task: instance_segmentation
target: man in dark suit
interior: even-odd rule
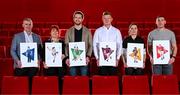
[[[36,74],[38,70],[38,68],[36,67],[24,67],[23,69],[20,59],[20,43],[37,43],[38,51],[38,60],[40,59],[40,55],[41,53],[40,52],[42,47],[42,43],[39,35],[36,34],[32,32],[33,24],[32,20],[30,19],[32,18],[25,18],[22,25],[24,29],[24,31],[19,33],[15,34],[13,40],[12,39],[11,49],[11,53],[12,57],[14,60],[14,66],[15,70],[14,72],[16,76],[27,76],[31,77],[35,75],[36,75]],[[39,66],[39,61],[37,62],[38,66]]]

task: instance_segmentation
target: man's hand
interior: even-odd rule
[[[150,60],[151,64],[155,64],[154,63],[152,56],[150,56]]]
[[[70,66],[69,59],[70,58],[66,59],[65,63],[66,63],[67,66]]]
[[[170,57],[169,64],[171,64],[175,62],[175,58],[173,56],[171,59]]]
[[[88,57],[86,57],[86,64],[87,66],[90,61],[90,58]]]
[[[118,67],[119,62],[118,58],[116,61],[116,65],[113,67]]]
[[[17,63],[18,67],[16,68],[22,68],[22,64],[20,60],[18,60]]]
[[[99,59],[96,60],[97,66],[99,66]]]

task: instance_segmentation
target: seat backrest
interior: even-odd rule
[[[0,58],[5,58],[6,54],[6,50],[5,46],[0,46]]]
[[[45,76],[47,77],[39,76],[35,76],[34,78],[33,76],[32,87],[32,94],[59,94],[59,86],[58,83],[59,85],[58,77],[54,76]]]
[[[11,58],[3,58],[5,59],[1,59],[0,64],[0,75],[3,76],[13,76],[14,74],[13,61],[13,59]]]
[[[144,75],[142,76],[125,76],[127,75],[123,76],[122,83],[123,87],[122,85],[122,93],[125,94],[150,94],[150,89],[148,81],[148,77]]]
[[[63,82],[63,92],[61,93],[66,94],[89,94],[90,93],[89,88],[89,78],[86,76],[65,76]]]
[[[2,83],[1,94],[29,94],[29,84],[28,86],[29,82],[28,77],[23,77],[9,76],[3,76],[2,79]]]
[[[119,83],[119,78],[116,76],[93,76],[92,79],[92,94],[107,94],[118,95],[120,94]]]
[[[153,75],[152,78],[151,82],[152,88],[152,93],[155,94],[179,94],[178,82],[177,77],[176,75],[165,75],[167,76],[163,75]]]

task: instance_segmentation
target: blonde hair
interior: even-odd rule
[[[137,29],[138,29],[138,25],[135,23],[131,23],[129,26],[128,34],[130,37],[130,28],[134,25],[136,25]],[[138,35],[140,34],[138,30],[137,32],[137,36]]]

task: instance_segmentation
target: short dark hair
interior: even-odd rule
[[[80,14],[84,20],[84,13],[81,11],[75,11],[73,15],[73,18],[76,14]]]
[[[107,11],[104,11],[103,13],[103,17],[104,15],[108,15],[112,16],[111,12]]]
[[[51,31],[53,29],[57,29],[55,30],[59,31],[59,26],[57,25],[51,25],[51,29],[50,27]]]

